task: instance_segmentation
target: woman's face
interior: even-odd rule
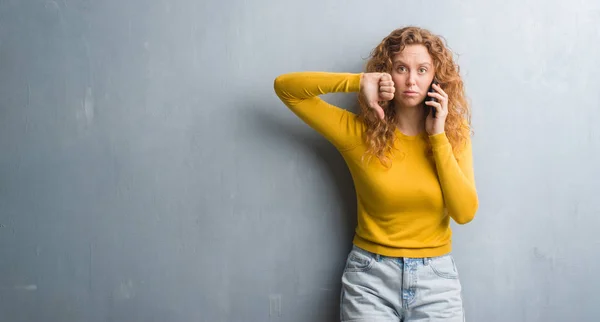
[[[433,80],[435,73],[432,59],[425,45],[417,45],[408,45],[400,52],[395,54],[392,59],[393,65],[391,74],[396,91],[394,97],[394,101],[397,106],[408,107],[420,106],[423,102],[427,94],[427,92]]]

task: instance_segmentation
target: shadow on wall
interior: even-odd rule
[[[328,291],[311,292],[311,298],[302,309],[313,312],[298,312],[300,316],[313,318],[313,321],[339,321],[339,299],[341,283],[341,278],[347,254],[350,250],[356,224],[356,198],[353,181],[343,158],[334,146],[298,118],[282,103],[269,104],[267,108],[264,101],[246,100],[242,109],[236,110],[243,115],[237,115],[252,128],[252,138],[241,136],[244,140],[258,140],[262,142],[252,144],[261,146],[260,150],[286,146],[285,151],[297,151],[301,154],[310,156],[317,160],[319,171],[324,177],[322,181],[330,186],[323,188],[333,192],[327,196],[334,199],[329,204],[337,206],[333,211],[327,212],[327,219],[328,225],[331,229],[331,237],[327,239],[334,244],[323,248],[336,249],[335,258],[328,258],[327,262],[319,265],[328,267],[325,271],[319,270],[329,276],[320,276],[318,281],[323,281],[322,289]],[[303,253],[296,256],[302,256],[307,255]],[[320,257],[313,260],[321,260]]]
[[[304,123],[300,126],[294,123],[303,121],[280,117],[282,109],[294,117],[295,117],[282,103],[281,106],[275,106],[270,109],[275,113],[268,113],[269,108],[263,109],[252,109],[252,114],[245,115],[253,119],[245,119],[254,124],[256,130],[260,132],[260,137],[269,137],[269,140],[278,140],[277,146],[287,146],[295,150],[299,150],[308,155],[314,155],[326,171],[321,172],[328,176],[326,182],[330,182],[336,193],[334,201],[341,206],[341,211],[331,215],[338,216],[339,224],[347,228],[345,236],[353,235],[356,224],[356,198],[353,181],[345,161],[334,146]]]

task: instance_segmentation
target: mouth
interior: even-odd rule
[[[407,96],[417,96],[418,94],[418,92],[412,91],[404,91],[403,94]]]

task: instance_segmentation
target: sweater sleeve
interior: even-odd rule
[[[459,224],[465,224],[471,221],[475,216],[478,206],[478,197],[475,184],[474,177],[471,140],[468,136],[466,144],[459,154],[455,157],[452,147],[447,137],[445,132],[430,136],[434,157],[446,207],[450,216]]]
[[[276,94],[287,107],[303,121],[333,144],[337,149],[342,150],[352,148],[359,142],[361,130],[356,114],[326,102],[318,96],[330,93],[342,93],[359,92],[361,74],[319,72],[296,72],[280,75],[274,80],[274,89]]]

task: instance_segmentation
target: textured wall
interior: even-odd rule
[[[360,72],[371,48],[394,28],[414,23],[443,35],[458,55],[473,108],[475,169],[481,204],[476,220],[454,229],[454,253],[462,278],[469,321],[597,321],[599,255],[600,191],[600,84],[600,4],[597,0],[565,1],[272,1],[180,1],[2,0],[0,4],[0,321],[32,321],[208,321],[334,321],[338,316],[339,280],[356,222],[352,181],[340,155],[282,105],[273,92],[273,80],[278,74],[300,70]],[[331,96],[327,100],[353,109],[354,95]]]

